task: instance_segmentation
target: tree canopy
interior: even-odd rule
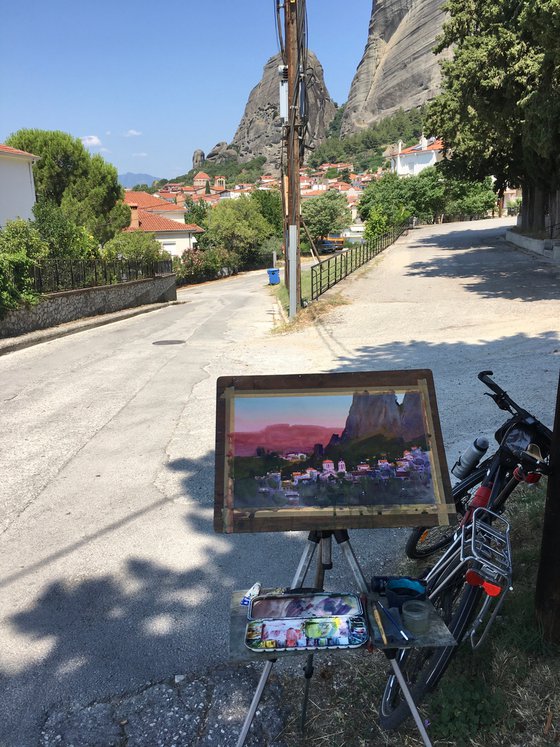
[[[12,147],[28,151],[40,157],[33,167],[38,202],[50,202],[61,207],[66,216],[77,225],[85,227],[99,243],[103,243],[129,224],[130,218],[129,208],[122,202],[124,192],[118,181],[117,170],[98,154],[91,156],[80,140],[62,132],[33,129],[22,129],[11,135],[5,142]]]
[[[399,224],[411,216],[415,216],[424,221],[435,222],[444,216],[459,218],[483,216],[496,205],[496,198],[489,178],[479,182],[456,179],[439,166],[425,169],[416,176],[408,177],[400,177],[393,173],[386,174],[369,185],[364,192],[359,207],[362,219],[366,221],[366,238],[371,238],[384,232],[388,227]]]
[[[237,199],[220,201],[209,213],[207,223],[207,231],[199,241],[201,245],[221,247],[228,251],[236,253],[239,257],[242,265],[249,266],[257,259],[260,247],[266,240],[274,234],[274,229],[262,214],[257,201],[247,196],[243,196]]]
[[[323,195],[305,200],[302,205],[302,219],[313,241],[316,242],[331,233],[340,231],[349,226],[352,218],[345,196],[334,190],[329,190]]]
[[[557,190],[560,184],[560,155],[558,149],[560,130],[560,17],[557,0],[447,0],[445,8],[449,14],[437,50],[453,48],[453,57],[442,63],[442,93],[430,104],[425,126],[444,140],[446,151],[452,157],[446,167],[454,174],[479,179],[493,174],[498,191],[507,183],[513,186],[523,185],[525,197],[535,188],[545,192]]]

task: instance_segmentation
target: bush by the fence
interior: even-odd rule
[[[177,284],[197,283],[236,273],[239,269],[239,257],[234,253],[220,248],[210,247],[204,250],[196,249],[186,251],[182,256],[173,258],[173,269],[177,277]]]
[[[8,309],[14,309],[23,304],[31,304],[36,302],[38,297],[33,291],[33,281],[32,277],[34,261],[22,252],[6,254],[0,252],[0,318]]]

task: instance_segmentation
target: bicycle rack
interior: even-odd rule
[[[474,510],[472,523],[463,527],[461,538],[460,556],[462,564],[470,563],[484,579],[501,587],[502,591],[498,596],[487,596],[467,635],[470,639],[473,650],[477,649],[485,639],[502,605],[506,595],[512,588],[512,566],[509,523],[501,516],[483,507]],[[482,634],[476,639],[477,631],[494,604],[494,609],[487,620]]]

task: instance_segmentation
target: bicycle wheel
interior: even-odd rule
[[[423,559],[450,545],[457,526],[435,526],[433,527],[414,527],[409,536],[405,548],[406,555],[411,559]],[[479,486],[486,475],[488,460],[478,467],[468,476],[454,487],[452,493],[454,501],[458,511],[458,517],[461,518],[471,498],[471,492]]]
[[[478,611],[482,598],[481,589],[465,585],[462,577],[441,590],[437,598],[431,599],[457,642],[457,646],[411,649],[401,650],[397,656],[397,660],[415,703],[418,705],[426,694],[433,690],[443,675],[466,633],[471,622]],[[380,726],[389,730],[395,729],[412,714],[402,692],[395,674],[390,672],[382,698],[379,711]]]

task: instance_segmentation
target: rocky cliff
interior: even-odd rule
[[[432,51],[436,37],[440,33],[445,15],[441,9],[443,0],[373,0],[368,39],[364,53],[352,83],[342,123],[341,134],[346,135],[368,127],[381,118],[391,114],[400,108],[407,110],[420,106],[437,94],[441,77],[437,58]]]
[[[408,442],[421,437],[424,433],[424,427],[421,406],[421,399],[419,394],[411,392],[406,393],[400,405],[394,394],[378,395],[365,392],[354,395],[343,433],[340,439],[341,444],[350,441],[380,435],[388,439],[401,438]]]
[[[266,168],[273,171],[278,171],[280,164],[280,146],[282,134],[282,125],[279,115],[279,86],[278,67],[281,63],[280,54],[270,58],[264,67],[262,79],[251,92],[243,116],[229,148],[234,148],[238,153],[241,161],[247,161],[257,156],[265,156],[267,160]],[[316,56],[310,50],[308,56],[309,70],[308,85],[309,107],[309,132],[307,143],[313,145],[320,143],[326,136],[328,127],[334,116],[336,108],[328,93],[324,80],[323,69]]]

